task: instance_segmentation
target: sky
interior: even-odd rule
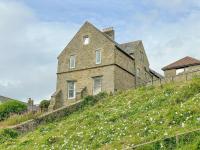
[[[200,0],[172,0],[168,1],[164,0],[125,0],[121,1],[111,0],[102,0],[100,1],[92,0],[6,0],[0,0],[0,95],[6,96],[20,100],[25,101],[30,97],[37,103],[44,99],[50,99],[50,96],[54,93],[56,85],[57,57],[86,20],[90,22],[100,29],[113,26],[116,34],[116,42],[123,43],[138,40],[142,40],[150,63],[150,67],[158,72],[163,74],[161,68],[170,63],[186,56],[194,57],[200,59]]]

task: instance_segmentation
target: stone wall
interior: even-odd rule
[[[36,119],[33,119],[28,121],[15,126],[10,127],[10,128],[15,130],[21,133],[26,133],[24,132],[32,131],[39,125],[52,121],[55,121],[55,119],[59,119],[72,113],[75,111],[76,111],[82,106],[83,102],[84,101],[79,101],[69,106],[66,106],[53,111],[45,114],[41,116]]]
[[[176,76],[176,69],[171,69],[173,70],[168,70],[164,71],[164,75],[166,78]]]
[[[135,88],[135,77],[134,75],[129,73],[122,69],[117,66],[115,66],[115,72],[114,76],[115,80],[114,78],[115,91],[121,90],[125,90],[133,88]]]
[[[93,95],[93,77],[98,76],[102,76],[102,91],[110,92],[114,92],[114,65],[109,65],[111,66],[107,66],[83,70],[65,73],[59,74],[58,75],[57,79],[59,83],[58,86],[58,90],[59,88],[62,92],[63,96],[64,105],[67,105],[76,101],[78,99],[72,99],[68,100],[67,91],[68,91],[67,86],[67,81],[72,80],[77,82],[75,82],[76,86],[76,92],[81,92],[81,90],[85,87],[87,87],[87,91],[88,95]]]
[[[126,89],[134,87],[135,83],[135,79],[133,74],[135,74],[135,60],[130,56],[121,50],[117,48],[114,42],[106,36],[94,26],[87,22],[80,28],[80,29],[74,37],[67,46],[58,57],[57,84],[56,92],[59,91],[62,93],[59,100],[52,96],[51,105],[52,109],[54,104],[59,101],[57,106],[62,105],[67,105],[76,101],[80,99],[80,94],[83,89],[87,88],[87,95],[93,95],[93,77],[98,76],[102,76],[102,91],[106,91],[108,93],[113,92],[118,89]],[[67,81],[75,81],[76,91],[76,99],[68,99],[68,93]],[[69,61],[71,55],[75,55],[76,61],[75,68],[71,69],[69,67]],[[96,64],[96,50],[101,50],[101,64]],[[87,35],[89,37],[90,41],[88,45],[83,45],[83,37]],[[117,66],[121,67],[123,69],[113,69]],[[122,77],[127,77],[128,81],[124,82],[124,78]],[[117,84],[115,87],[115,83]]]
[[[190,80],[195,77],[200,77],[200,70],[194,70],[196,71],[189,72],[182,74],[170,77],[166,77],[162,79],[157,80],[153,80],[145,84],[148,86],[151,85],[157,86],[161,86],[160,85],[172,82],[182,82]]]
[[[113,42],[112,42],[106,37],[97,29],[89,23],[85,23],[70,42],[67,46],[58,57],[58,73],[66,72],[71,71],[100,66],[111,64],[114,62],[114,50],[115,46]],[[76,59],[76,66],[74,69],[70,69],[69,66],[69,60],[71,55],[75,55]],[[101,64],[96,64],[96,58],[95,54],[96,50],[101,50],[102,61]],[[83,37],[87,35],[89,37],[90,41],[88,45],[84,45],[83,42]]]
[[[185,72],[187,73],[188,72],[192,72],[198,70],[200,70],[200,65],[195,65],[197,66],[192,66],[185,68]]]
[[[114,63],[125,69],[133,74],[135,74],[135,61],[131,56],[131,58],[126,56],[125,54],[115,48],[115,53],[114,51],[115,55],[115,61]]]
[[[184,69],[184,72],[180,73],[180,75],[183,74],[192,72],[198,70],[200,70],[200,65],[195,65],[197,66],[191,66],[183,68],[180,69]],[[166,78],[173,77],[177,75],[176,72],[177,69],[173,69],[169,70],[165,70],[164,73]]]

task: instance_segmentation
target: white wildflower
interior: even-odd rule
[[[153,121],[153,119],[154,118],[150,117],[150,121]]]

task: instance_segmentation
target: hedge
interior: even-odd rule
[[[0,121],[1,121],[9,117],[11,115],[9,114],[16,113],[21,113],[27,110],[27,105],[25,103],[14,100],[9,100],[11,101],[4,102],[4,103],[0,105]]]

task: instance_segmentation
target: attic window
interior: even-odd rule
[[[88,35],[87,35],[83,37],[83,43],[84,45],[88,45],[90,41],[90,39]]]

